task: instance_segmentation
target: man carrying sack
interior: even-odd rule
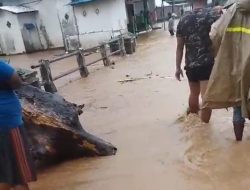
[[[243,135],[245,120],[244,118],[250,118],[250,104],[249,100],[250,80],[250,53],[249,49],[250,45],[250,0],[238,0],[237,2],[232,4],[222,16],[215,24],[212,29],[210,34],[213,44],[214,52],[216,56],[215,62],[208,86],[207,90],[204,97],[204,107],[214,109],[234,107],[234,115],[233,120],[235,136],[237,141],[241,141]]]

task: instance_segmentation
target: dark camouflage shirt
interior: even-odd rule
[[[209,34],[211,29],[211,25],[221,16],[210,9],[196,9],[183,17],[180,21],[177,27],[177,37],[182,37],[184,40],[186,51],[186,68],[190,68],[213,65],[214,63],[214,58],[212,52],[212,43],[210,39]]]

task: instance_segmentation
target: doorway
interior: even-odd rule
[[[25,48],[27,53],[29,53],[41,50],[43,49],[42,46],[40,38],[37,27],[35,24],[31,23],[25,23],[24,25],[23,23],[22,34],[22,35],[24,43]]]

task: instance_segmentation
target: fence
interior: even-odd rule
[[[77,34],[78,35],[66,35],[65,38],[65,49],[68,51],[72,51],[77,49],[80,47],[89,48],[89,46],[91,43],[93,47],[94,46],[98,45],[100,40],[110,38],[115,38],[115,37],[120,35],[126,33],[126,30],[122,29],[118,30],[102,30],[86,32]],[[85,43],[80,43],[83,42]],[[104,36],[106,37],[103,37]]]
[[[112,63],[111,62],[109,58],[112,56],[120,53],[121,56],[124,56],[126,53],[124,42],[124,37],[125,36],[121,35],[120,36],[98,46],[83,50],[84,49],[80,49],[71,53],[67,54],[51,60],[40,60],[38,65],[34,65],[30,67],[33,69],[38,68],[40,68],[40,71],[42,80],[41,85],[44,86],[45,91],[53,93],[57,92],[57,89],[54,83],[57,80],[73,73],[77,71],[81,71],[80,72],[81,77],[86,77],[90,74],[89,73],[87,66],[93,65],[94,64],[100,61],[103,61],[104,66],[108,66]],[[50,65],[60,61],[61,60],[72,57],[76,55],[78,66],[72,69],[57,76],[52,76]],[[92,54],[91,52],[95,51],[95,53],[98,49],[101,54],[101,58],[98,59],[88,63],[86,63],[85,58],[86,54],[88,55]],[[114,42],[118,43],[118,49],[114,51],[109,54],[107,52],[107,45],[109,44],[116,43]]]

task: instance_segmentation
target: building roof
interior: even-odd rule
[[[176,1],[168,0],[163,0],[170,4],[172,4],[174,1],[175,4],[186,3],[187,3],[187,0],[174,0]]]
[[[69,2],[69,5],[80,5],[91,2],[92,2],[96,0],[72,0],[70,4]]]
[[[0,6],[0,10],[4,10],[9,12],[17,14],[22,13],[34,12],[39,11],[31,8],[30,8],[22,6]]]

